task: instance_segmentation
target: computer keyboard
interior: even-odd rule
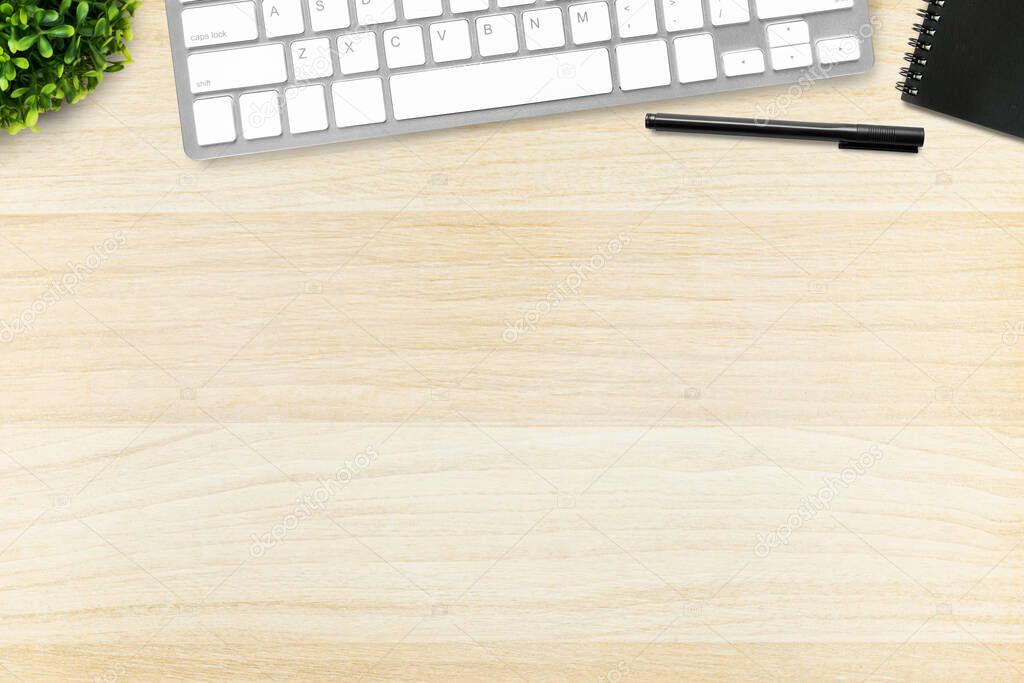
[[[186,153],[196,160],[252,153],[737,89],[800,82],[802,90],[816,79],[862,72],[873,64],[868,0],[166,0],[183,140]]]

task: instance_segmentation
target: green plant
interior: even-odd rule
[[[59,109],[64,102],[73,103],[79,101],[98,86],[105,74],[121,70],[130,59],[126,43],[132,39],[131,20],[138,5],[137,0],[0,0],[0,127],[13,134],[27,127],[36,130],[38,114]]]

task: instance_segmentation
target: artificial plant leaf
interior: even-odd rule
[[[29,36],[26,36],[20,39],[15,43],[15,47],[13,51],[26,51],[32,47],[37,42],[38,35],[33,35]]]
[[[77,102],[90,93],[103,79],[105,73],[121,71],[130,60],[126,43],[132,39],[131,22],[139,3],[134,0],[0,0],[0,127],[12,133],[28,128],[36,130],[40,114],[58,109],[65,103]]]

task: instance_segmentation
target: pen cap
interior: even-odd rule
[[[874,125],[856,125],[856,135],[841,140],[840,147],[848,149],[865,149],[903,151],[916,152],[925,142],[925,130],[921,128]]]

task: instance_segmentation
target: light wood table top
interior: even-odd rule
[[[829,146],[648,134],[638,106],[207,163],[192,162],[181,152],[163,5],[148,1],[138,15],[133,64],[81,104],[42,119],[42,132],[0,141],[0,310],[5,387],[0,403],[0,680],[468,680],[477,681],[816,680],[1024,680],[1024,143],[906,107],[893,89],[917,3],[875,1],[877,66],[869,75],[816,84],[792,95],[782,88],[664,103],[657,109],[744,116],[777,102],[787,118],[926,125],[929,139],[921,155],[840,152]]]

